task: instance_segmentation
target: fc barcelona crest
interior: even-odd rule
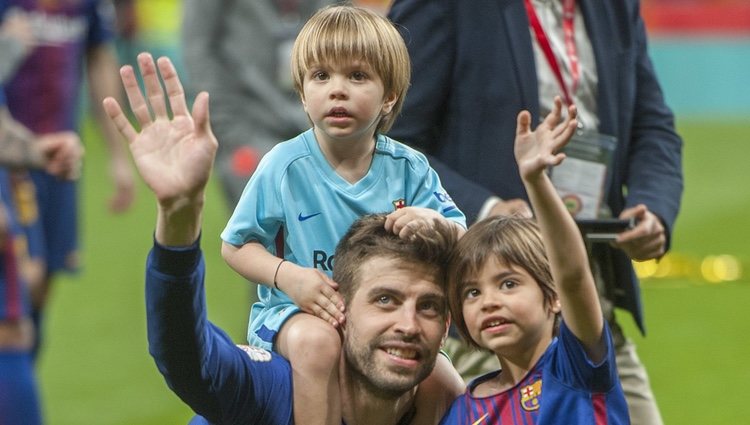
[[[535,381],[531,384],[524,387],[520,389],[521,397],[521,404],[522,408],[526,411],[531,411],[538,410],[540,405],[539,402],[539,398],[541,395],[542,386],[542,382],[541,378]]]

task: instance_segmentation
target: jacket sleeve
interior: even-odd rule
[[[285,400],[286,406],[291,396],[291,370],[287,361],[267,351],[255,349],[243,350],[236,346],[227,334],[207,320],[204,288],[205,266],[202,254],[197,243],[188,248],[167,248],[155,244],[148,257],[146,275],[146,304],[149,351],[167,384],[189,407],[212,423],[262,423],[285,424],[290,422],[291,406],[284,407],[278,400]]]
[[[634,79],[636,87],[631,128],[631,135],[627,163],[627,177],[624,183],[627,188],[626,207],[631,207],[641,203],[646,204],[653,213],[660,217],[665,226],[669,241],[680,205],[683,188],[682,155],[682,140],[675,130],[674,115],[666,103],[651,60],[647,52],[647,37],[644,24],[635,2],[634,10],[630,10],[636,46],[635,69]]]

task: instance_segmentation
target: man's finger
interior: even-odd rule
[[[138,63],[141,73],[148,101],[156,118],[167,119],[167,112],[164,95],[157,71],[156,65],[152,56],[147,53],[140,53],[137,58]]]
[[[193,105],[192,115],[196,130],[196,136],[200,138],[211,135],[209,108],[209,94],[206,92],[200,92],[196,98]]]
[[[123,112],[118,102],[113,97],[108,97],[103,100],[102,104],[105,111],[113,123],[120,134],[130,143],[137,137],[137,133]]]
[[[161,74],[169,101],[171,110],[175,116],[188,116],[188,110],[183,87],[172,62],[167,57],[160,57],[157,62],[159,70]]]
[[[129,65],[125,65],[120,70],[120,75],[132,112],[142,127],[148,124],[152,121],[149,109],[137,82],[133,68]]]

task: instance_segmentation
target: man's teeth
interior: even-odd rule
[[[411,360],[416,359],[417,355],[416,351],[412,350],[395,348],[387,348],[385,351],[389,354],[398,357]]]

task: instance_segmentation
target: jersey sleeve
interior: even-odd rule
[[[252,347],[241,348],[235,345],[227,334],[207,320],[204,288],[205,264],[198,244],[185,248],[166,248],[156,244],[148,256],[146,275],[146,303],[149,350],[168,386],[194,411],[212,423],[252,423],[289,424],[292,420],[291,397],[291,368],[286,360],[270,352]]]
[[[284,177],[283,169],[275,167],[274,160],[279,150],[273,150],[262,158],[257,169],[248,182],[226,226],[220,235],[223,241],[236,246],[240,246],[250,241],[256,241],[272,250],[276,236],[284,221],[284,214],[283,203],[280,197],[281,181]],[[285,161],[276,161],[280,163],[285,163]]]
[[[443,187],[436,171],[430,167],[426,159],[423,155],[419,154],[416,161],[412,161],[414,174],[413,178],[409,179],[414,198],[408,204],[415,206],[429,208],[437,211],[447,219],[455,222],[466,228],[466,217]]]
[[[590,360],[581,343],[562,321],[560,326],[559,341],[555,352],[552,358],[552,372],[560,381],[579,389],[600,393],[609,392],[618,381],[615,359],[614,346],[608,323],[605,320],[603,336],[606,340],[607,354],[601,362],[595,363]]]

